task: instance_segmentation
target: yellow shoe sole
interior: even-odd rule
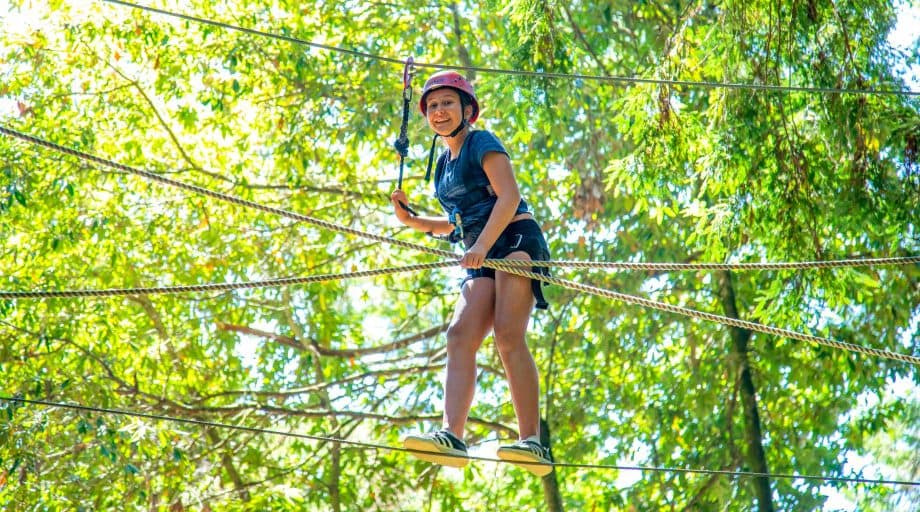
[[[465,467],[469,461],[468,455],[461,451],[455,450],[440,446],[428,439],[409,436],[403,440],[403,445],[407,450],[411,450],[410,454],[419,459],[441,465],[459,468]]]
[[[498,458],[516,465],[539,477],[543,477],[551,473],[554,468],[550,463],[535,459],[533,455],[522,451],[514,450],[505,450],[499,449],[497,452]]]

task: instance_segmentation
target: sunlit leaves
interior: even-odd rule
[[[497,133],[510,151],[521,188],[546,230],[555,259],[678,261],[804,260],[917,253],[917,104],[890,96],[824,95],[530,78],[477,73],[475,84],[484,111],[481,125]],[[429,244],[421,235],[396,230],[387,200],[398,164],[392,146],[400,113],[401,67],[101,3],[53,3],[40,30],[5,30],[0,83],[3,124],[82,150],[199,185],[374,232]],[[212,294],[0,303],[0,370],[10,393],[394,444],[402,430],[438,423],[444,337],[434,334],[377,352],[360,352],[420,333],[448,319],[459,275],[453,270],[316,285]],[[181,6],[184,12],[253,28],[380,54],[443,63],[626,76],[841,87],[879,87],[893,85],[884,38],[893,16],[888,3],[614,2],[582,5],[524,1],[498,6],[350,2],[202,3]],[[329,509],[336,491],[346,509],[438,508],[541,508],[540,483],[507,466],[490,473],[476,464],[462,481],[395,453],[335,452],[333,445],[222,431],[217,442],[192,426],[5,406],[0,482],[26,481],[0,490],[0,503],[100,509],[120,495],[139,508],[183,506],[200,501],[215,509]],[[4,289],[75,289],[236,281],[403,265],[421,256],[181,192],[6,138],[0,140],[0,268]],[[561,461],[741,469],[742,414],[727,329],[717,325],[548,287],[553,310],[535,316],[529,340],[536,356],[556,455]],[[916,372],[899,365],[757,334],[750,351],[772,472],[845,475],[844,450],[861,448],[877,432],[893,431],[905,404],[896,400],[879,410],[854,407],[859,397],[879,394],[894,377],[916,381]],[[892,350],[916,352],[917,270],[904,268],[736,273],[737,306],[746,319]],[[747,508],[751,491],[737,480],[648,475],[620,484],[616,472],[565,469],[557,472],[566,509]],[[553,273],[616,290],[721,314],[723,306],[710,273],[558,272]],[[498,431],[473,421],[467,437],[472,441],[509,436],[515,425],[497,355],[488,340],[481,353],[475,419],[507,425]],[[414,204],[436,208],[421,177],[429,139],[424,123],[413,115],[406,187]],[[815,508],[823,497],[812,484],[776,482],[778,509]],[[231,472],[239,473],[250,501],[244,504]]]

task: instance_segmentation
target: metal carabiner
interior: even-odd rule
[[[403,97],[405,101],[410,101],[412,97],[412,88],[411,83],[412,79],[416,73],[413,56],[407,58],[404,68],[403,75]]]

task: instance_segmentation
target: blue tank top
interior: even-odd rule
[[[461,217],[466,238],[472,233],[478,234],[484,227],[497,200],[487,176],[482,167],[482,160],[486,153],[494,151],[508,155],[506,150],[496,136],[490,132],[481,130],[470,130],[456,159],[450,159],[449,150],[445,150],[439,157],[435,172],[435,195],[445,211],[452,218],[457,212]],[[515,215],[531,211],[527,203],[522,198],[516,210]]]

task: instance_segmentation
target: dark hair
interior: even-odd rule
[[[457,89],[453,89],[458,93],[460,99],[461,107],[461,112],[465,112],[465,108],[468,106],[472,106],[473,104],[472,98],[465,92]]]
[[[458,94],[460,98],[461,106],[464,110],[466,106],[472,106],[472,98],[466,92],[458,90],[459,89],[454,89]]]

